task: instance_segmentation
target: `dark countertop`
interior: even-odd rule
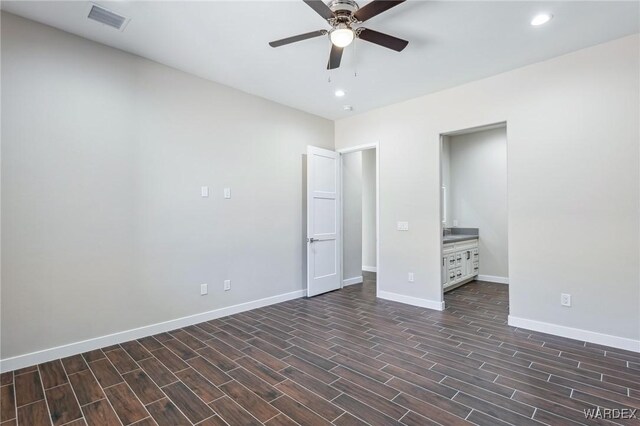
[[[477,239],[480,237],[477,235],[453,234],[450,234],[452,235],[447,235],[443,237],[443,244],[453,243],[465,241],[470,240]]]

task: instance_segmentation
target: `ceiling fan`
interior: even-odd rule
[[[361,8],[352,0],[331,0],[328,5],[321,0],[302,0],[331,25],[331,30],[320,30],[302,34],[270,42],[271,47],[277,47],[329,34],[332,44],[327,69],[334,69],[339,68],[343,52],[343,48],[349,45],[356,38],[363,40],[400,52],[408,45],[408,41],[363,27],[357,26],[362,23],[404,2],[406,0],[374,0]]]

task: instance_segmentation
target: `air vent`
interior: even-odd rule
[[[121,31],[125,29],[127,22],[128,24],[129,19],[108,10],[100,6],[96,5],[91,5],[90,10],[87,17],[92,20],[111,27]]]

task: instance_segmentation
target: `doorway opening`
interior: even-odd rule
[[[478,293],[483,297],[503,297],[508,300],[508,245],[507,206],[507,128],[505,122],[441,135],[440,165],[441,175],[441,227],[442,267],[441,276],[443,300],[455,297],[456,293]]]
[[[377,293],[378,251],[378,162],[376,144],[347,150],[340,151],[342,164],[342,234],[342,288],[349,287],[349,291],[361,292],[364,298],[375,298]]]

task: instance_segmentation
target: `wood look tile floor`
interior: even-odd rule
[[[564,425],[587,424],[583,409],[594,408],[640,408],[640,354],[507,327],[508,286],[474,282],[448,293],[444,313],[375,299],[375,274],[366,273],[366,283],[310,299],[299,299],[50,362],[1,375],[0,425],[253,425],[427,425],[431,424],[528,425]],[[638,419],[598,420],[591,424],[639,424]]]

